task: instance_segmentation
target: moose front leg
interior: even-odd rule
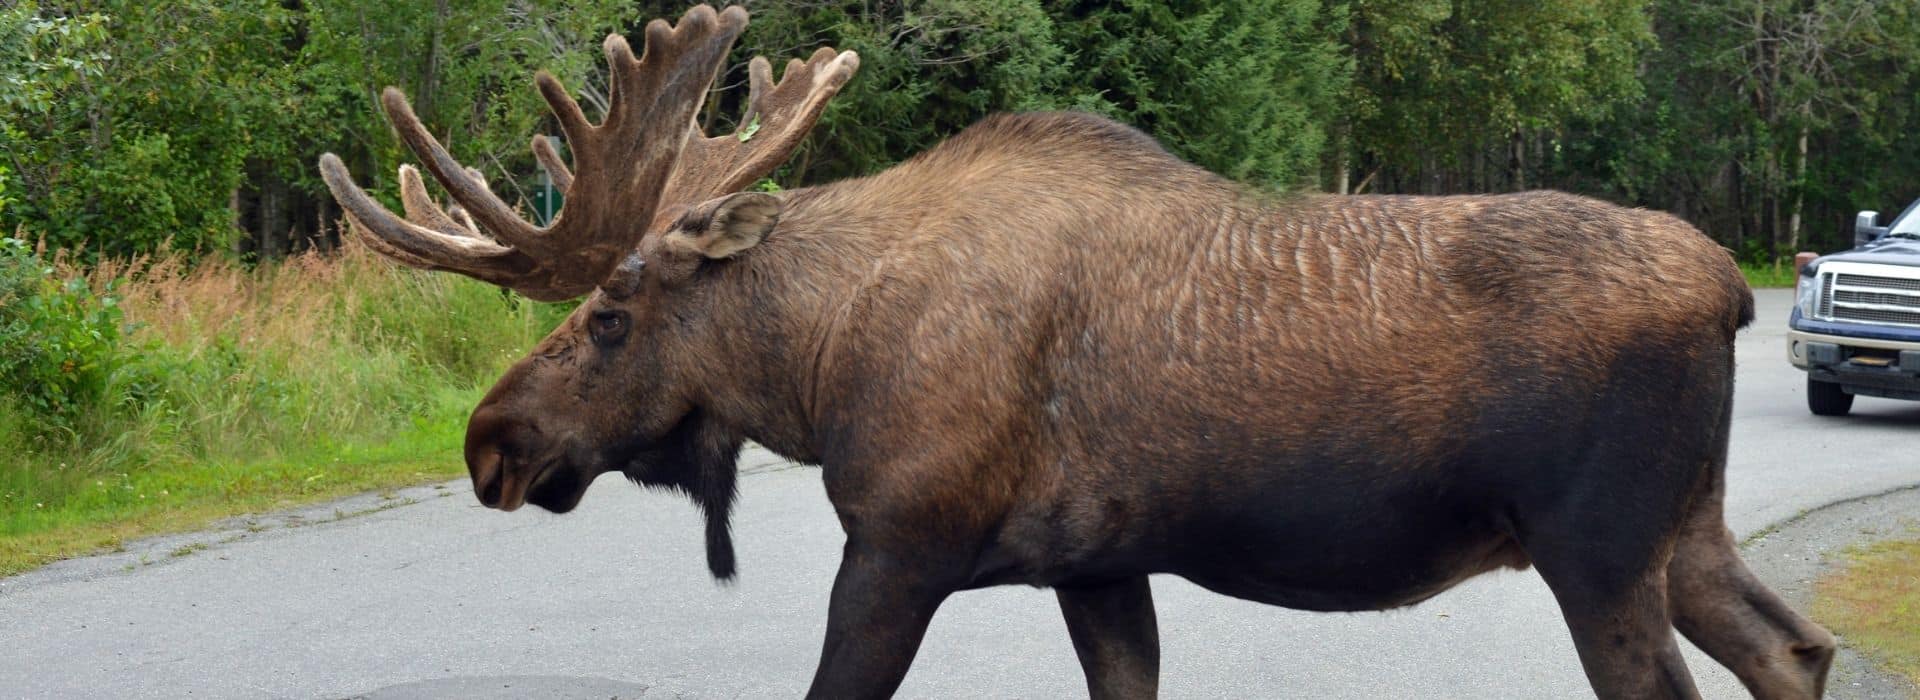
[[[1074,647],[1081,662],[1092,700],[1156,697],[1159,657],[1157,624],[1148,577],[1142,575],[1095,585],[1061,586],[1055,588]]]
[[[933,614],[953,588],[935,583],[926,570],[876,548],[860,546],[849,540],[833,587],[826,635],[821,660],[807,698],[889,698],[905,677]]]

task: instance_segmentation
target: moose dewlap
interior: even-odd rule
[[[572,510],[596,475],[617,469],[640,483],[683,490],[706,510],[709,565],[720,578],[735,572],[728,527],[739,449],[748,438],[797,461],[817,464],[847,537],[812,697],[885,697],[899,685],[936,607],[953,591],[1008,583],[1054,587],[1094,697],[1153,696],[1159,645],[1147,574],[1170,572],[1227,595],[1309,610],[1373,610],[1413,604],[1488,569],[1535,566],[1555,593],[1593,688],[1607,698],[1693,697],[1674,628],[1735,672],[1758,697],[1811,698],[1821,693],[1834,641],[1757,582],[1738,557],[1722,516],[1735,332],[1752,318],[1752,297],[1726,252],[1677,218],[1556,193],[1444,198],[1257,195],[1169,155],[1145,134],[1092,115],[1055,113],[993,116],[900,165],[872,176],[775,194],[740,192],[784,161],[859,65],[855,54],[824,49],[780,72],[755,58],[741,132],[708,138],[693,119],[748,13],[703,7],[646,26],[644,54],[609,36],[611,106],[596,125],[551,75],[536,78],[573,155],[570,169],[543,136],[532,147],[566,194],[565,210],[546,228],[533,227],[443,149],[392,88],[381,99],[398,133],[459,207],[441,210],[413,167],[400,168],[404,219],[377,205],[329,153],[320,171],[367,244],[404,264],[472,276],[543,300],[588,296],[575,313],[501,379],[473,413],[464,450],[478,498],[490,508]]]

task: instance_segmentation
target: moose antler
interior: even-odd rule
[[[747,11],[734,5],[719,13],[704,4],[688,11],[674,26],[656,18],[646,26],[643,56],[636,60],[625,38],[611,34],[603,45],[611,71],[609,108],[600,125],[592,125],[558,80],[542,70],[534,81],[550,107],[575,157],[570,170],[544,136],[533,138],[534,155],[568,197],[561,214],[545,228],[534,227],[491,191],[477,172],[462,167],[424,127],[399,89],[388,87],[382,94],[383,106],[400,137],[460,206],[450,213],[434,204],[415,168],[401,166],[400,183],[405,219],[392,214],[356,185],[340,159],[329,152],[319,159],[322,176],[350,219],[369,234],[370,247],[406,265],[465,274],[545,301],[581,296],[600,284],[653,226],[670,213],[709,198],[741,190],[783,163],[821,114],[824,107],[859,67],[857,54],[821,49],[807,62],[794,61],[776,86],[766,60],[756,57],[750,66],[749,111],[734,134],[707,139],[693,121],[731,46],[748,21]]]

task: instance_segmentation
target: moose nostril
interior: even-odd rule
[[[502,491],[504,456],[495,450],[484,450],[470,458],[469,465],[476,495],[484,506],[493,507],[500,503]]]
[[[483,505],[491,508],[500,506],[502,496],[502,486],[505,479],[497,478],[491,478],[482,485],[477,485],[476,494]]]

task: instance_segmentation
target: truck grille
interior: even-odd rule
[[[1832,318],[1832,304],[1834,292],[1834,274],[1825,274],[1820,289],[1820,295],[1816,315],[1821,318]]]
[[[1920,278],[1909,278],[1847,273],[1825,274],[1816,314],[1833,320],[1920,327]]]

